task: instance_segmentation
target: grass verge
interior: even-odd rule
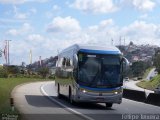
[[[41,81],[45,81],[46,80],[42,79],[37,78],[39,79],[31,78],[0,78],[0,113],[2,114],[6,113],[4,114],[18,114],[19,112],[17,110],[13,111],[11,110],[10,103],[10,98],[11,92],[15,86],[16,86],[23,83],[32,82]]]
[[[146,78],[151,70],[154,68],[153,67],[146,69],[146,70],[143,76],[143,79],[147,79]]]
[[[143,88],[151,90],[153,90],[158,86],[160,85],[160,75],[155,76],[152,80],[147,81],[145,80],[144,80],[140,82],[139,81],[136,85]]]

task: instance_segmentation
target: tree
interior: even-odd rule
[[[131,68],[132,70],[133,76],[138,77],[138,76],[142,76],[146,69],[146,63],[142,61],[138,61],[133,63],[132,64]]]
[[[7,70],[2,66],[0,66],[0,78],[5,78],[9,75],[7,75]]]
[[[155,66],[158,73],[160,74],[160,54],[156,54],[154,58],[154,66]]]
[[[49,73],[49,68],[47,67],[42,67],[38,69],[38,74],[39,74],[44,78],[46,78]]]
[[[16,74],[20,72],[18,66],[12,65],[10,66],[4,66],[4,67],[7,71],[8,76],[10,74]]]

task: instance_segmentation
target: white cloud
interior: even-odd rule
[[[94,30],[100,31],[108,28],[112,26],[113,24],[114,26],[114,21],[111,19],[106,19],[108,20],[104,20],[99,23],[99,25],[90,26],[89,29]]]
[[[53,16],[58,16],[61,12],[61,7],[57,5],[53,5],[51,10],[50,10],[45,13],[48,19],[49,18],[53,18]]]
[[[157,44],[158,46],[159,42],[154,42],[159,40],[157,39],[160,34],[160,25],[156,25],[152,23],[147,23],[144,21],[136,21],[134,22],[128,26],[122,28],[121,31],[121,35],[122,33],[125,37],[126,35],[128,39],[132,41],[132,40],[139,44]]]
[[[157,1],[149,0],[122,0],[122,4],[125,4],[124,8],[125,7],[128,5],[130,5],[136,9],[143,12],[152,11],[156,5],[155,2]]]
[[[139,17],[141,19],[147,19],[149,17],[148,14],[144,14]]]
[[[5,4],[21,4],[25,2],[27,0],[0,0],[0,3]]]
[[[126,38],[125,39],[127,45],[130,41],[132,41],[137,44],[150,44],[159,45],[160,43],[159,39],[160,33],[160,25],[155,24],[151,23],[148,23],[144,21],[135,21],[132,23],[123,27],[116,26],[115,24],[111,25],[104,25],[103,27],[103,21],[98,24],[99,25],[90,26],[88,30],[87,31],[90,41],[88,42],[94,44],[106,45],[110,45],[111,43],[111,39],[115,40],[114,41],[114,45],[120,44],[119,43],[119,39],[121,35],[122,39]],[[105,21],[107,21],[106,19]]]
[[[37,12],[37,9],[33,8],[32,7],[29,11],[34,14],[38,13]]]
[[[15,29],[11,29],[7,31],[7,34],[14,36],[18,35],[20,33]]]
[[[15,15],[13,16],[17,19],[27,19],[29,14],[27,13],[20,13],[17,7],[15,6],[13,6],[13,11]]]
[[[150,11],[155,7],[155,3],[151,0],[133,0],[133,5],[138,9],[144,11]]]
[[[15,16],[16,19],[27,19],[27,16],[29,16],[25,13],[16,13]]]
[[[81,28],[78,21],[75,19],[69,16],[64,18],[60,17],[55,17],[52,22],[48,25],[47,30],[48,32],[57,33],[72,33],[70,34],[78,32],[82,29]]]
[[[60,6],[56,5],[53,5],[53,11],[57,11],[61,9]]]
[[[20,12],[19,8],[17,6],[13,6],[14,19],[15,18],[19,20],[25,20],[29,18],[32,14],[36,14],[37,12],[38,11],[34,8],[29,9],[27,12]]]
[[[12,41],[12,47],[11,49],[13,56],[17,56],[20,60],[14,62],[26,61],[24,62],[29,63],[29,50],[32,49],[33,55],[33,61],[37,61],[39,56],[42,56],[43,59],[52,56],[57,55],[57,50],[61,51],[62,50],[67,47],[76,43],[85,44],[90,44],[107,46],[112,44],[111,39],[115,40],[114,41],[114,45],[120,44],[119,43],[119,39],[121,35],[122,37],[122,41],[125,36],[126,44],[127,44],[131,41],[132,41],[137,44],[153,44],[157,45],[160,44],[159,38],[160,34],[160,25],[157,25],[152,23],[148,23],[144,21],[135,21],[132,23],[123,27],[118,27],[111,18],[106,20],[103,20],[99,22],[99,24],[85,28],[81,30],[76,31],[77,34],[71,35],[66,36],[62,34],[58,34],[58,38],[57,36],[52,34],[47,34],[49,35],[45,36],[41,34],[30,33],[29,35],[27,34],[23,41],[19,40],[20,41]],[[59,17],[54,19],[53,18],[52,24],[55,25],[53,31],[51,32],[57,32],[58,28],[58,32],[62,31],[62,33],[68,33],[68,30],[62,30],[62,28],[66,28],[70,26],[72,25],[67,23],[71,23],[69,22],[65,22],[71,19],[71,17],[67,18],[69,17],[63,18]],[[71,32],[76,29],[71,27],[69,30]],[[59,36],[63,36],[60,39]],[[71,20],[73,24],[74,19],[73,21]],[[24,26],[28,26],[27,24]],[[65,19],[68,18],[67,20]],[[30,27],[25,27],[28,28]],[[23,49],[26,48],[28,49]]]
[[[49,0],[0,0],[0,3],[3,4],[23,4],[27,2],[47,2]]]
[[[24,23],[19,29],[12,28],[14,29],[10,29],[5,33],[8,35],[14,36],[27,34],[28,33],[32,31],[33,30],[32,26],[28,23]]]
[[[30,34],[29,36],[28,34],[27,40],[31,42],[35,43],[38,42],[36,43],[40,43],[44,42],[45,39],[42,35],[38,34]]]
[[[77,9],[81,10],[85,12],[92,13],[110,13],[116,11],[117,9],[116,5],[113,3],[113,0],[74,0],[76,1],[72,4],[70,6]]]
[[[114,23],[112,19],[109,19],[101,21],[99,25],[99,29],[103,29],[110,28],[113,24],[114,26]]]
[[[123,28],[124,29],[122,29],[125,34],[128,34],[133,35],[133,34],[146,37],[151,35],[157,28],[157,26],[156,25],[151,23],[147,23],[144,21],[136,21],[134,22],[128,26]]]

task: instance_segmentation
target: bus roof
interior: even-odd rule
[[[117,47],[113,46],[105,46],[91,45],[76,44],[73,45],[63,50],[61,53],[68,51],[73,49],[78,52],[78,51],[90,53],[106,54],[123,54],[121,52]]]

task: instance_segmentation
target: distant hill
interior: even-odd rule
[[[130,45],[123,46],[125,45],[117,46],[128,60],[132,63],[132,62],[141,61],[152,61],[152,58],[155,54],[155,49],[159,48],[157,47],[159,46],[148,45],[150,44],[144,45],[136,45],[132,43],[128,44]]]
[[[152,61],[152,57],[153,57],[155,53],[155,49],[159,48],[157,47],[159,46],[148,45],[150,44],[144,45],[136,45],[132,42],[130,42],[129,45],[121,45],[117,46],[128,60],[132,63],[132,62],[141,61],[150,61],[150,62]],[[56,66],[56,62],[58,58],[58,56],[52,56],[49,58],[47,58],[43,60],[41,60],[41,65],[44,66],[51,68]],[[34,70],[38,68],[39,66],[40,68],[40,61],[37,61],[33,63],[34,64],[28,65],[26,66],[29,67],[33,69]]]

